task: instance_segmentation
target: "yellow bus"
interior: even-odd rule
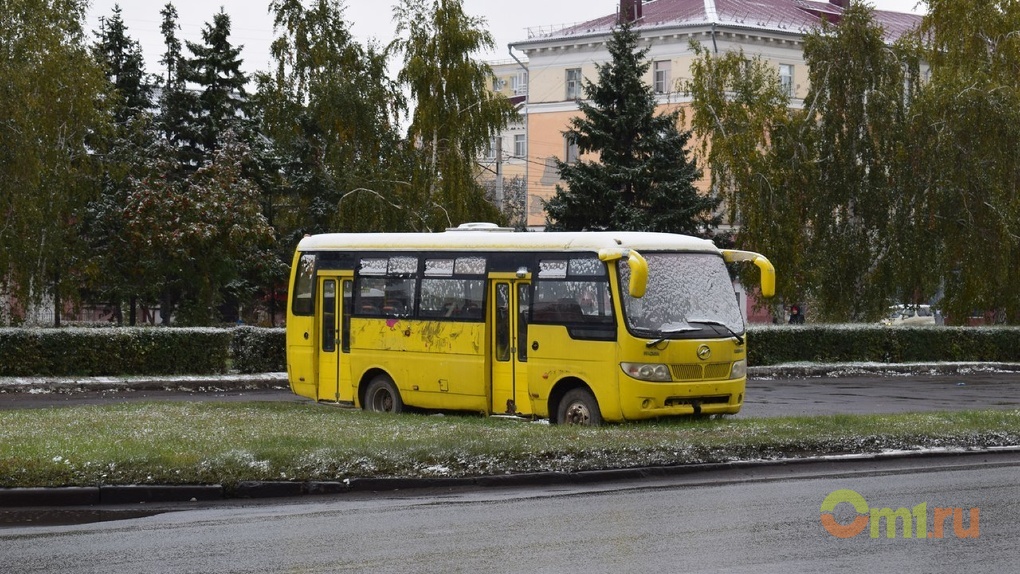
[[[409,407],[545,418],[554,423],[594,424],[678,415],[736,414],[743,404],[746,376],[745,327],[725,262],[751,261],[761,269],[761,295],[772,297],[775,279],[773,265],[759,253],[718,249],[709,241],[681,235],[639,232],[515,232],[489,224],[468,224],[439,233],[322,234],[302,238],[293,258],[286,329],[287,365],[290,388],[299,396],[396,414]]]

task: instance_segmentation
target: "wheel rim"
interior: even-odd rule
[[[591,413],[587,405],[582,402],[573,402],[568,405],[565,413],[565,417],[567,424],[572,424],[587,425],[591,424]]]
[[[373,394],[372,401],[373,410],[380,412],[391,412],[393,409],[393,396],[387,389],[379,389]]]

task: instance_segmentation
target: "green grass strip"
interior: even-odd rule
[[[553,471],[559,472],[877,452],[891,449],[956,448],[1020,445],[1020,410],[993,410],[882,415],[851,415],[775,418],[675,419],[590,428],[559,426],[479,416],[381,415],[309,403],[209,403],[153,402],[0,411],[0,487],[79,486],[135,484],[221,484],[229,486],[247,480],[333,481],[369,477],[465,477],[499,474]]]

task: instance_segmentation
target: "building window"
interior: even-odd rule
[[[485,154],[486,159],[495,159],[497,154],[498,146],[498,137],[492,137],[489,141]]]
[[[581,68],[566,69],[566,100],[575,100],[581,97]]]
[[[780,85],[781,89],[787,96],[792,97],[794,96],[794,69],[793,65],[784,64],[780,64],[779,69]]]
[[[565,156],[565,163],[570,164],[577,162],[578,158],[578,146],[575,140],[569,136],[565,136],[565,147],[566,151]]]
[[[671,92],[671,62],[667,60],[665,61],[658,61],[654,62],[654,75],[653,80],[655,94],[663,94]]]
[[[513,95],[527,95],[527,72],[521,72],[516,75],[510,77],[510,82],[511,90]]]
[[[517,157],[522,158],[526,157],[526,139],[524,134],[516,134],[514,137],[514,156]]]

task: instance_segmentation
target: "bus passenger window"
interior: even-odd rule
[[[312,315],[314,311],[313,293],[314,285],[316,255],[306,253],[299,258],[298,265],[295,275],[292,304],[292,310],[295,315]]]

